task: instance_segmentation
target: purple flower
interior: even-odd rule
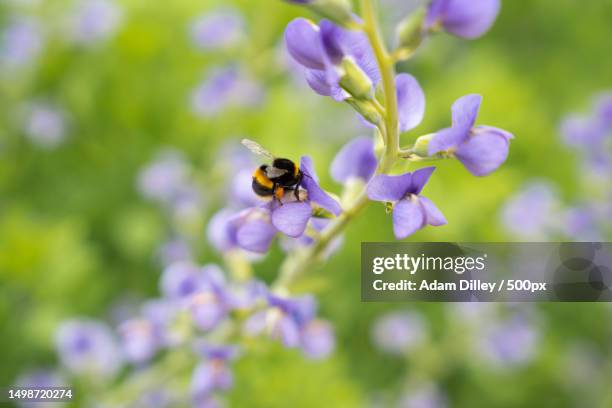
[[[397,406],[399,408],[444,408],[448,406],[448,402],[446,397],[442,392],[439,387],[431,383],[427,383],[425,384],[419,384],[418,389],[415,389],[404,394],[400,399]]]
[[[598,152],[607,135],[605,129],[597,118],[572,115],[563,120],[560,131],[567,145],[578,148],[584,152],[592,154]]]
[[[267,329],[272,337],[282,342],[284,346],[292,348],[299,347],[302,343],[301,333],[304,328],[315,316],[317,307],[315,299],[309,295],[292,298],[283,298],[272,294],[268,294],[267,299],[270,308],[253,314],[245,323],[244,328],[245,333],[252,336],[257,335]]]
[[[10,67],[20,67],[28,64],[38,57],[42,49],[43,43],[43,39],[39,24],[34,21],[24,19],[20,19],[10,23],[3,31],[0,35],[0,65],[6,65]]]
[[[16,379],[14,383],[16,387],[31,388],[41,388],[66,387],[69,383],[66,382],[58,372],[48,369],[36,369],[36,370],[23,373]],[[24,408],[44,408],[49,406],[48,402],[39,402],[17,401],[17,405]],[[65,404],[58,402],[51,405],[55,408],[61,408],[65,406]]]
[[[306,192],[306,198],[302,201],[292,201],[282,204],[275,202],[271,202],[271,222],[279,231],[291,237],[300,237],[304,232],[308,223],[311,219],[312,215],[312,205],[317,206],[324,209],[337,216],[342,212],[341,208],[338,202],[326,193],[319,185],[317,176],[313,166],[312,159],[308,156],[303,156],[300,163],[300,167],[304,175],[302,182],[302,186]],[[292,194],[289,193],[287,198],[291,199]]]
[[[201,16],[192,23],[190,27],[191,38],[195,45],[202,49],[207,50],[224,49],[237,45],[243,37],[245,26],[244,20],[241,14],[236,9],[229,7],[224,7]]]
[[[111,330],[104,324],[93,320],[82,319],[65,321],[58,328],[55,339],[58,352],[61,361],[70,371],[77,375],[86,375],[104,379],[114,376],[122,366],[122,358],[119,348]]]
[[[218,266],[210,264],[203,267],[201,271],[202,279],[201,287],[196,293],[192,295],[189,301],[189,308],[194,324],[202,330],[210,330],[217,326],[227,315],[230,309],[230,299],[227,291],[225,278],[221,269]]]
[[[121,337],[121,343],[124,355],[127,360],[133,363],[139,364],[149,361],[156,353],[160,345],[160,337],[156,327],[152,322],[144,318],[134,318],[124,322],[120,325],[118,330]]]
[[[374,324],[372,332],[372,339],[375,345],[383,351],[392,354],[400,354],[410,352],[423,343],[427,335],[425,323],[420,315],[414,312],[407,311],[390,313],[379,318]]]
[[[369,137],[359,137],[344,145],[335,157],[331,166],[331,174],[333,179],[339,183],[345,183],[352,179],[360,179],[365,182],[369,181],[376,169],[377,165],[377,160],[374,151],[374,141]]]
[[[234,66],[224,68],[216,68],[212,70],[207,74],[207,78],[196,88],[192,95],[191,99],[193,111],[198,115],[204,117],[210,117],[218,114],[228,107],[254,107],[259,105],[262,101],[264,97],[264,89],[248,75],[239,68]]]
[[[456,36],[469,39],[473,39],[481,36],[488,31],[495,21],[500,9],[500,0],[433,0],[430,4],[426,15],[425,24],[425,29],[434,29],[440,26],[446,31]]]
[[[202,351],[206,358],[206,360],[197,365],[192,376],[191,383],[191,392],[194,402],[198,407],[201,401],[208,401],[212,393],[217,390],[224,391],[229,390],[233,384],[233,375],[227,363],[237,357],[237,348],[230,346],[205,346]]]
[[[58,146],[66,138],[67,126],[65,114],[58,108],[52,105],[44,103],[34,103],[26,108],[26,120],[24,128],[25,135],[31,142],[40,147],[49,149]]]
[[[107,0],[79,0],[77,5],[71,17],[71,29],[73,40],[78,43],[87,44],[92,44],[107,39],[115,33],[122,19],[122,12],[118,5],[113,1]]]
[[[402,240],[428,224],[434,226],[440,226],[447,223],[446,219],[437,207],[428,199],[420,195],[423,188],[436,167],[427,167],[414,172],[398,176],[380,175],[374,177],[367,186],[368,197],[372,200],[393,203],[393,225],[395,237]]]
[[[161,290],[162,294],[167,298],[177,300],[184,299],[203,289],[205,285],[202,269],[196,265],[190,262],[178,262],[170,265],[164,269],[160,282]]]
[[[156,155],[155,159],[149,164],[141,170],[138,176],[138,187],[141,193],[147,198],[159,201],[166,204],[171,203],[180,188],[187,183],[188,173],[189,167],[181,153],[177,151],[169,149],[165,149]]]
[[[502,210],[502,220],[503,224],[507,230],[517,237],[532,241],[547,240],[559,232],[561,215],[559,198],[554,188],[548,182],[532,182],[521,188],[514,197],[509,200]]]
[[[612,92],[608,91],[601,94],[597,97],[595,105],[595,111],[598,118],[603,127],[607,129],[608,131],[612,131]]]
[[[209,237],[215,242],[217,247],[229,249],[237,246],[247,251],[258,253],[266,253],[278,231],[293,238],[302,237],[308,224],[312,219],[313,207],[319,207],[336,215],[341,214],[341,208],[338,202],[321,189],[310,157],[304,156],[301,160],[300,167],[304,175],[300,192],[300,202],[295,199],[293,192],[288,192],[281,202],[273,201],[259,207],[248,208],[232,216],[225,212],[215,217],[209,228]]]
[[[254,207],[242,211],[236,215],[230,218],[225,226],[225,236],[232,247],[235,246],[254,253],[266,253],[278,231],[272,224],[270,209],[265,207]]]
[[[172,346],[178,344],[183,340],[184,334],[175,329],[175,322],[181,310],[174,300],[162,299],[154,299],[144,303],[141,309],[142,318],[153,324],[155,334],[158,336],[158,343],[159,347],[168,346]]]
[[[480,95],[471,94],[460,98],[452,105],[452,127],[444,129],[436,133],[429,144],[429,156],[440,152],[444,152],[455,157],[473,174],[477,176],[485,176],[493,172],[507,159],[509,147],[509,140],[513,138],[512,134],[501,129],[488,126],[474,126],[482,99]]]
[[[367,38],[362,32],[351,31],[343,29],[327,20],[322,20],[319,26],[304,18],[299,18],[290,22],[285,31],[285,42],[289,53],[297,63],[303,66],[307,82],[314,91],[323,96],[330,96],[339,102],[351,96],[339,85],[342,74],[341,63],[346,58],[350,58],[367,76],[375,87],[380,80],[380,73]]]
[[[479,354],[481,355],[491,363],[500,367],[506,367],[510,365],[526,364],[533,359],[536,353],[539,342],[539,334],[535,327],[523,314],[518,314],[508,319],[493,323],[489,326],[485,327],[484,332],[479,335],[479,341],[476,346]]]
[[[317,360],[326,358],[332,353],[335,347],[335,338],[333,328],[328,322],[318,319],[314,319],[305,324],[301,331],[301,348],[306,356],[309,358]]]
[[[163,243],[158,250],[158,256],[163,266],[167,266],[173,263],[183,261],[188,261],[192,259],[192,253],[188,243],[183,239],[179,237],[175,237]]]
[[[594,242],[602,241],[603,239],[597,212],[595,208],[591,208],[587,205],[567,209],[564,214],[565,228],[565,234],[573,240],[575,241]]]

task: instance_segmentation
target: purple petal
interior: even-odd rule
[[[340,43],[344,31],[338,26],[327,20],[321,20],[320,25],[320,37],[322,46],[328,60],[334,65],[338,65],[341,63],[344,56],[344,51]]]
[[[281,232],[291,237],[300,237],[304,232],[308,222],[312,214],[312,210],[309,204],[304,202],[289,202],[291,203],[286,203],[272,211],[272,224]]]
[[[375,176],[369,183],[367,187],[367,193],[370,200],[377,201],[398,201],[404,197],[410,189],[412,181],[412,173],[405,173],[407,174],[397,176],[381,175]]]
[[[482,100],[482,96],[475,94],[468,94],[456,100],[453,104],[451,109],[452,111],[452,127],[466,130],[470,129],[474,126]]]
[[[289,23],[285,31],[285,41],[289,54],[299,63],[308,68],[321,70],[325,68],[323,50],[321,45],[319,28],[315,24],[304,18],[297,18]]]
[[[421,87],[415,78],[408,74],[403,73],[396,76],[397,99],[398,103],[399,126],[401,131],[404,132],[412,129],[419,125],[423,118],[425,110],[425,96]]]
[[[428,148],[428,153],[430,156],[440,152],[449,150],[456,147],[469,137],[469,129],[451,127],[441,130],[436,133],[429,143]]]
[[[313,320],[304,327],[301,337],[301,346],[306,356],[312,359],[321,359],[326,357],[331,354],[335,346],[335,338],[332,326],[327,322],[319,320]]]
[[[426,218],[425,222],[430,225],[435,226],[439,226],[447,224],[447,220],[439,209],[426,197],[420,196],[419,200],[424,209],[426,214]]]
[[[457,36],[470,39],[479,37],[489,30],[495,21],[500,9],[500,0],[447,0],[444,16],[441,21],[446,31]]]
[[[333,179],[340,183],[344,183],[351,178],[360,178],[366,182],[371,178],[375,171],[377,166],[377,160],[374,151],[374,143],[370,137],[359,137],[344,145],[334,159],[331,166],[331,174]]]
[[[393,220],[393,228],[396,239],[404,239],[420,229],[425,225],[425,215],[423,207],[416,200],[404,199],[397,202],[394,207],[392,216]]]
[[[316,93],[322,96],[332,96],[332,89],[327,82],[326,75],[324,71],[311,69],[305,69],[305,77],[308,84]]]
[[[495,128],[484,128],[476,133],[468,139],[468,141],[460,145],[455,153],[458,160],[473,174],[477,176],[485,176],[496,170],[507,159],[509,148],[509,133]]]
[[[268,250],[277,231],[270,223],[262,220],[253,220],[255,221],[250,221],[238,228],[236,235],[237,242],[240,247],[246,250],[258,253],[264,253]]]
[[[336,215],[339,215],[342,211],[340,204],[325,192],[318,184],[318,178],[314,170],[311,157],[306,156],[302,156],[300,164],[301,171],[305,174],[301,185],[308,191],[308,199],[316,203],[323,208]]]
[[[278,337],[286,347],[297,347],[300,341],[299,330],[298,326],[293,319],[288,316],[282,316],[278,322],[277,331],[277,335]]]
[[[412,194],[419,195],[422,190],[428,181],[431,175],[435,169],[435,167],[428,167],[417,170],[412,175],[411,184],[408,192]]]

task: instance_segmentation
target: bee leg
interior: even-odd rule
[[[301,185],[303,178],[303,173],[300,173],[299,177],[296,184],[294,188],[294,195],[297,201],[299,202],[301,201],[299,195],[299,189]]]
[[[283,195],[284,197],[284,188],[277,184],[274,184],[273,191],[273,200],[279,203],[280,207],[281,206],[283,205],[282,200]]]

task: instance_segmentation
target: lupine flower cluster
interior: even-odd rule
[[[53,24],[25,13],[26,7],[7,8],[8,19],[0,28],[0,81],[5,80],[9,83],[29,74],[36,75],[38,68],[38,61],[48,49],[59,45],[54,42],[59,39],[66,43],[77,44],[84,48],[91,47],[110,39],[120,28],[122,12],[118,4],[112,0],[78,0],[62,15],[58,24]],[[70,133],[70,112],[46,95],[36,95],[16,109],[13,116],[20,119],[19,124],[22,134],[32,145],[45,150],[55,149],[62,145]],[[39,2],[31,2],[30,8],[33,12],[40,6]]]
[[[223,65],[207,67],[203,80],[191,93],[191,104],[193,113],[203,118],[211,118],[229,108],[252,109],[260,106],[265,98],[265,89],[245,65],[232,59]],[[204,14],[194,19],[189,28],[189,35],[195,48],[206,53],[224,53],[235,59],[239,54],[238,49],[248,34],[245,20],[237,9],[230,7],[221,7]]]
[[[594,98],[592,110],[588,115],[572,114],[563,120],[560,127],[562,141],[577,154],[579,164],[576,172],[581,189],[566,203],[552,182],[544,179],[530,180],[520,190],[506,205],[501,216],[504,227],[513,235],[521,239],[534,240],[551,240],[570,239],[580,241],[602,241],[611,235],[610,218],[612,214],[612,190],[608,179],[612,171],[612,92],[602,92]]]
[[[429,35],[442,31],[464,38],[476,38],[491,28],[499,10],[498,0],[462,1],[431,1],[422,11],[409,16],[398,32],[397,49],[388,52],[368,0],[358,17],[348,1],[339,0],[289,1],[305,6],[322,18],[316,22],[301,17],[290,22],[285,31],[285,46],[313,92],[350,105],[373,133],[372,137],[359,136],[342,147],[330,166],[331,177],[345,188],[336,195],[322,186],[313,159],[305,154],[296,162],[296,183],[282,189],[271,180],[280,169],[263,166],[244,150],[228,155],[234,180],[227,180],[226,206],[211,217],[206,232],[211,245],[220,252],[227,265],[197,263],[189,242],[176,231],[161,250],[164,267],[160,280],[161,297],[143,302],[138,311],[123,320],[114,330],[102,322],[80,317],[64,322],[57,331],[56,344],[63,370],[70,375],[97,380],[107,391],[108,403],[131,390],[138,398],[160,392],[171,407],[176,391],[162,378],[169,368],[192,372],[188,395],[194,406],[217,406],[222,394],[233,385],[232,362],[248,351],[247,339],[264,335],[286,347],[301,350],[306,358],[321,359],[333,352],[335,345],[333,325],[317,316],[317,303],[313,295],[292,293],[294,280],[310,266],[339,248],[344,227],[370,202],[383,202],[391,216],[395,237],[402,240],[428,225],[441,226],[448,222],[440,209],[426,195],[426,187],[436,167],[428,166],[397,174],[396,165],[455,158],[474,176],[488,176],[506,161],[512,136],[507,130],[475,124],[482,99],[479,95],[462,96],[451,108],[452,120],[447,128],[412,139],[412,144],[400,147],[400,134],[417,128],[426,113],[425,93],[415,77],[407,73],[395,74],[395,64],[412,56],[414,51]],[[138,176],[137,186],[143,196],[161,204],[172,217],[204,213],[204,198],[185,158],[171,150],[160,153]],[[192,110],[210,120],[227,109],[261,104],[263,94],[244,67],[232,63],[227,67],[209,69],[206,79],[192,94]],[[187,31],[195,47],[204,52],[226,52],[238,46],[247,26],[235,10],[225,8],[196,19]],[[375,329],[375,339],[386,352],[407,353],[422,347],[428,328],[417,314],[401,314],[382,321]],[[267,254],[277,236],[288,254],[276,280],[268,286],[253,276],[249,264]],[[268,177],[273,194],[265,200],[255,194],[251,184],[259,182],[252,172],[257,169]],[[445,401],[434,384],[420,395],[412,395],[413,401]],[[107,25],[101,25],[96,33],[105,33]],[[531,338],[525,333],[523,343],[528,344]]]
[[[448,329],[442,337],[432,337],[430,328],[425,324],[425,318],[416,310],[393,311],[379,316],[372,326],[371,339],[374,346],[381,353],[404,358],[416,366],[425,369],[417,371],[408,371],[404,377],[397,380],[404,391],[399,395],[386,395],[382,406],[396,405],[402,407],[448,407],[447,398],[438,382],[446,373],[435,369],[428,372],[426,367],[435,367],[437,359],[453,355],[456,360],[445,365],[446,370],[467,366],[474,361],[486,365],[489,369],[503,373],[527,367],[538,358],[542,340],[542,334],[538,329],[541,318],[534,308],[522,306],[511,305],[503,307],[489,303],[456,303],[447,309]]]

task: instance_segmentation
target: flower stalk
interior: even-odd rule
[[[393,57],[389,53],[383,39],[377,17],[376,8],[373,0],[362,0],[361,5],[363,24],[361,28],[367,36],[374,53],[380,71],[384,97],[384,107],[377,102],[377,110],[383,119],[381,129],[383,134],[384,148],[377,167],[376,174],[387,174],[399,158],[399,149],[398,106],[395,79],[396,74]],[[274,290],[281,293],[289,291],[295,282],[315,265],[326,251],[329,246],[345,229],[350,223],[368,204],[369,200],[364,186],[361,190],[350,202],[346,204],[341,215],[334,219],[326,229],[322,231],[311,246],[304,250],[299,250],[287,257],[280,269],[280,274],[273,286]]]

